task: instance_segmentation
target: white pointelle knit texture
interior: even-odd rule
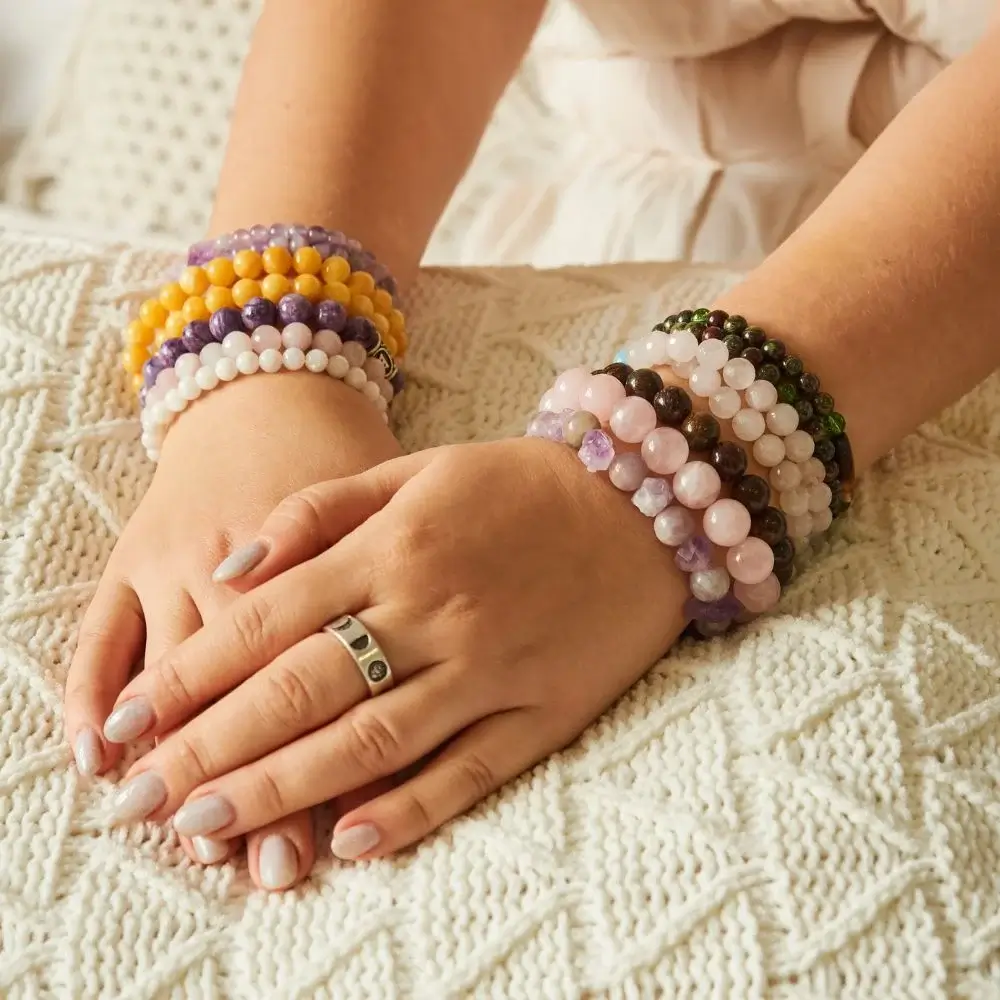
[[[121,319],[171,260],[166,253],[6,231],[0,235],[0,991],[7,1000],[185,998],[610,998],[924,1000],[1000,997],[1000,518],[1000,384],[992,380],[899,447],[892,467],[868,475],[846,523],[789,590],[778,613],[724,641],[680,647],[572,745],[398,860],[353,866],[323,855],[304,886],[281,896],[255,891],[241,863],[204,870],[186,861],[171,831],[152,825],[109,831],[110,780],[82,781],[62,740],[62,689],[80,618],[114,542],[150,477],[116,355]],[[412,383],[396,414],[408,447],[519,433],[535,399],[559,366],[595,362],[672,305],[708,302],[735,274],[644,265],[547,273],[484,271],[426,273],[413,295]],[[590,622],[580,627],[628,628],[625,622]]]

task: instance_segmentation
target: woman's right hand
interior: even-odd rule
[[[222,559],[252,539],[265,517],[288,494],[327,479],[352,475],[399,455],[401,450],[377,411],[361,394],[337,381],[306,373],[246,377],[205,396],[179,418],[166,438],[152,484],[119,538],[82,624],[65,694],[65,731],[82,773],[99,775],[117,763],[122,747],[103,738],[102,727],[135,666],[142,659],[152,664],[226,608],[239,594],[211,576]],[[314,859],[311,817],[302,813],[247,836],[251,877],[262,888],[283,888],[307,875]],[[234,845],[183,842],[189,857],[206,864],[224,859]],[[132,742],[147,729],[141,718],[126,718],[115,721],[114,738]],[[349,530],[352,512],[344,509],[345,529]]]

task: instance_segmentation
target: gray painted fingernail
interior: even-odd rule
[[[132,779],[120,789],[112,804],[112,822],[119,824],[131,823],[143,819],[162,805],[167,797],[167,788],[162,778],[153,771],[141,773]]]
[[[377,845],[380,839],[378,831],[373,824],[359,824],[339,832],[335,832],[331,846],[333,853],[341,859],[352,860],[357,858]]]
[[[262,562],[268,553],[268,547],[263,541],[257,540],[234,551],[217,566],[212,575],[213,582],[220,583],[228,582],[243,576]]]
[[[229,847],[227,841],[219,841],[204,837],[193,837],[192,846],[199,861],[204,864],[214,864],[223,860],[228,855]]]
[[[111,713],[104,724],[103,730],[105,738],[112,742],[123,743],[136,739],[152,727],[155,721],[155,714],[151,705],[145,698],[137,697],[124,702]]]
[[[80,774],[89,777],[96,775],[100,769],[103,758],[103,747],[99,737],[93,729],[87,727],[78,734],[74,744],[74,755],[77,768]]]
[[[259,878],[264,888],[274,890],[287,888],[295,881],[298,870],[298,856],[294,845],[284,836],[272,834],[265,837],[260,845],[258,859]]]
[[[173,819],[173,826],[179,835],[191,837],[209,834],[230,824],[235,818],[235,810],[228,800],[219,795],[204,796],[187,803],[178,810]]]

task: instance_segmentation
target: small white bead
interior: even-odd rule
[[[195,375],[195,380],[200,388],[204,391],[210,391],[218,386],[219,380],[214,371],[214,366],[204,366],[199,368]]]
[[[181,379],[177,390],[187,401],[194,401],[201,395],[202,391],[195,378],[188,376]]]
[[[800,465],[786,459],[773,468],[769,476],[770,485],[780,492],[801,486],[802,476]]]
[[[266,373],[275,373],[281,370],[283,363],[282,353],[275,349],[271,348],[263,351],[259,356],[260,370]]]
[[[796,515],[791,515],[786,513],[786,528],[788,536],[792,539],[798,541],[804,540],[809,538],[813,531],[813,518],[809,513],[805,513]]]
[[[821,482],[825,479],[825,469],[821,461],[814,456],[809,458],[806,462],[802,463],[803,485],[811,485],[812,483]]]
[[[798,463],[804,462],[812,456],[815,445],[813,438],[806,432],[801,430],[795,430],[785,438],[786,454],[789,459]]]
[[[377,380],[381,393],[386,402],[391,402],[394,396],[394,390],[390,382],[385,377]]]
[[[343,379],[351,369],[350,365],[346,358],[342,354],[330,357],[327,367],[327,373],[333,378]]]
[[[735,434],[740,440],[748,442],[755,441],[766,431],[766,425],[763,415],[757,410],[743,408],[732,419],[732,427]]]
[[[378,386],[375,382],[368,380],[362,388],[363,395],[373,402],[382,401],[382,396]]]
[[[215,363],[215,372],[219,379],[224,382],[229,382],[235,379],[239,373],[235,360],[231,357],[222,357]]]
[[[697,357],[701,365],[716,371],[722,370],[729,360],[729,352],[722,340],[714,339],[702,341],[697,350]]]
[[[160,453],[158,449],[151,449],[146,452],[150,460],[155,463],[159,461]]]
[[[681,363],[675,363],[671,366],[674,373],[681,379],[688,380],[694,371],[699,367],[695,358],[689,361]]]
[[[670,334],[667,339],[667,350],[670,360],[675,363],[685,363],[694,359],[699,345],[696,336],[688,330],[681,330]]]
[[[777,391],[774,385],[764,380],[758,380],[746,389],[745,398],[747,405],[761,412],[765,412],[771,409],[777,401]]]
[[[788,515],[797,517],[809,514],[809,499],[807,490],[801,488],[782,492],[779,498],[780,508]]]
[[[387,401],[379,394],[379,398],[375,402],[376,407],[382,412],[387,411],[389,405]]]
[[[640,348],[638,343],[632,343],[626,345],[623,349],[625,359],[625,363],[634,368],[640,366]]]
[[[183,381],[186,378],[194,376],[201,366],[201,361],[198,354],[187,353],[178,358],[174,366],[174,370],[179,380]]]
[[[788,436],[798,428],[799,416],[794,407],[786,403],[778,403],[766,413],[766,421],[768,428],[772,433],[784,438]]]
[[[820,511],[816,512],[811,515],[812,523],[812,531],[820,533],[827,531],[833,523],[833,515],[828,507]]]
[[[764,434],[755,441],[752,449],[754,457],[759,464],[765,467],[770,468],[777,466],[785,459],[785,448],[782,438],[772,434]]]
[[[367,359],[367,353],[360,343],[353,341],[349,341],[343,345],[342,354],[348,361],[351,367],[361,368]]]
[[[360,389],[367,384],[367,377],[361,368],[352,368],[344,378],[344,382],[351,387],[355,389]]]
[[[297,371],[303,368],[305,363],[305,354],[300,348],[290,347],[284,350],[283,355],[283,365],[286,370],[291,371]]]
[[[201,351],[199,355],[200,360],[203,366],[210,366],[214,367],[217,361],[223,357],[224,353],[222,345],[216,342],[213,342],[206,345]]]
[[[816,482],[811,485],[808,490],[809,510],[813,515],[829,508],[830,503],[832,499],[832,491],[826,483],[822,482]]]
[[[732,388],[741,391],[746,389],[755,381],[755,370],[753,364],[745,358],[734,358],[723,367],[723,378],[726,384]]]
[[[246,375],[250,375],[256,373],[260,367],[259,356],[251,349],[239,353],[235,359],[237,367],[240,373]]]
[[[151,414],[151,422],[156,425],[163,425],[169,418],[170,412],[165,402],[159,402],[153,408]]]
[[[648,359],[647,365],[662,365],[669,363],[668,342],[668,334],[660,330],[653,330],[643,343]]]
[[[741,407],[741,401],[739,393],[734,389],[724,386],[712,394],[709,400],[709,408],[712,414],[720,419],[730,419],[738,413]]]
[[[150,433],[143,433],[140,439],[144,449],[148,452],[153,448],[154,448],[157,442],[155,436]]]
[[[721,376],[718,370],[699,365],[689,377],[689,388],[694,395],[705,398],[710,396],[721,388]]]
[[[169,391],[166,396],[165,403],[168,410],[174,413],[181,413],[187,406],[188,401],[184,398],[178,390],[174,389]]]
[[[222,346],[224,355],[235,360],[242,352],[252,350],[252,341],[249,335],[242,331],[233,331],[226,335],[222,342]]]
[[[305,357],[305,366],[310,372],[317,373],[325,372],[329,361],[329,357],[325,351],[315,348],[309,350]]]

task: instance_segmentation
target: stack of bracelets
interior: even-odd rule
[[[142,443],[154,461],[170,424],[194,399],[239,376],[305,369],[339,379],[365,395],[388,418],[389,404],[405,383],[397,364],[408,348],[405,319],[398,306],[396,284],[389,271],[356,241],[322,227],[280,224],[243,229],[193,246],[181,274],[140,305],[138,317],[125,329],[123,363],[142,405]]]
[[[684,608],[694,634],[709,638],[774,607],[794,572],[795,547],[825,530],[851,503],[854,462],[843,419],[813,373],[781,343],[736,315],[704,308],[668,316],[647,338],[624,347],[607,368],[593,372],[578,367],[562,374],[544,395],[526,433],[571,446],[589,471],[606,471],[613,486],[631,494],[632,504],[653,521],[655,538],[673,550],[677,567],[688,575],[690,596]],[[652,366],[667,366],[688,389],[666,384]],[[748,473],[748,449],[768,478]],[[727,422],[736,441],[722,440],[722,421]],[[695,407],[692,396],[707,400],[707,411]]]

